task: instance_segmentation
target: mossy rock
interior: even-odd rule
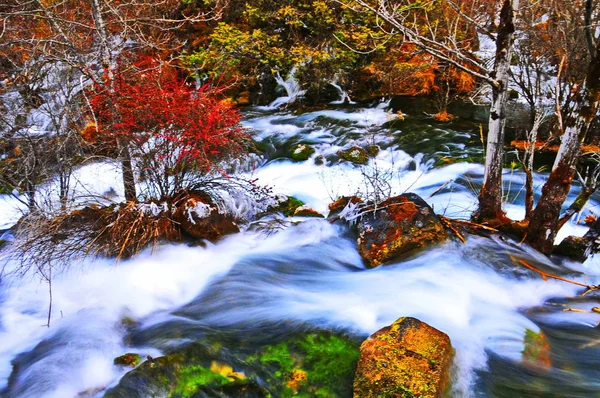
[[[179,353],[169,355],[149,360],[124,376],[116,387],[110,390],[105,394],[106,398],[126,398],[157,396],[162,396],[172,398],[185,398],[199,396],[263,397],[268,397],[270,393],[251,380],[247,380],[242,372],[234,372],[231,366],[215,361],[204,360],[205,355],[197,356],[196,345],[192,347]],[[219,394],[228,391],[227,395]]]
[[[113,362],[116,365],[124,366],[129,367],[134,367],[138,365],[142,360],[142,358],[139,354],[135,353],[127,353],[125,354],[115,358]]]
[[[379,153],[381,149],[379,145],[369,145],[366,149],[366,150],[370,157],[376,157]]]
[[[355,164],[364,165],[368,163],[369,159],[369,153],[364,149],[357,146],[354,146],[350,148],[345,150],[341,150],[337,153],[342,159]]]
[[[277,205],[269,208],[267,212],[280,212],[287,217],[293,216],[297,208],[298,208],[304,205],[305,203],[296,198],[289,195],[284,201],[282,201]]]
[[[537,333],[529,329],[526,329],[524,339],[524,348],[522,355],[523,362],[529,365],[533,365],[537,367],[546,368],[550,368],[552,364],[550,354],[550,344],[544,333],[541,331]]]
[[[267,381],[275,396],[282,397],[350,397],[352,393],[352,383],[357,363],[359,358],[358,343],[342,336],[324,332],[303,335],[266,347],[257,355],[249,358],[249,362],[253,362],[265,366],[268,371]]]
[[[253,349],[249,352],[237,353],[232,356],[228,354],[222,358],[216,358],[221,354],[208,346],[196,342],[176,353],[147,361],[125,375],[116,387],[105,393],[107,398],[162,396],[173,398],[214,396],[215,397],[350,397],[352,393],[352,383],[359,356],[359,342],[334,333],[322,331],[295,335],[279,342]],[[235,362],[229,364],[225,357]]]
[[[291,159],[294,161],[299,162],[307,160],[310,156],[316,152],[316,151],[312,146],[305,144],[298,144],[296,148],[292,151],[291,155]]]
[[[367,206],[362,209],[362,215],[357,225],[359,236],[357,243],[359,253],[368,267],[373,268],[387,261],[392,260],[401,256],[410,254],[431,244],[442,242],[448,239],[448,235],[440,220],[429,205],[416,194],[410,193],[390,198],[376,206]]]
[[[360,357],[354,382],[354,398],[416,397],[429,398],[444,396],[449,388],[451,365],[454,351],[449,338],[446,334],[414,318],[407,317],[399,319],[391,325],[378,331],[360,345]]]

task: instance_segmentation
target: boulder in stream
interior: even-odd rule
[[[396,257],[424,247],[429,244],[445,241],[448,237],[447,233],[440,220],[429,205],[418,195],[411,193],[390,198],[375,206],[368,206],[361,210],[362,215],[359,219],[358,226],[358,250],[368,267],[372,268]]]
[[[183,233],[195,239],[206,239],[211,241],[215,241],[225,235],[239,232],[239,228],[234,221],[232,217],[221,213],[210,197],[206,194],[202,192],[192,192],[183,198],[177,206],[174,216],[174,218],[179,224]]]
[[[360,357],[354,382],[354,398],[419,397],[427,398],[444,396],[449,387],[450,371],[454,351],[449,338],[446,334],[414,318],[407,317],[399,319],[390,326],[384,328],[371,335],[360,347]]]
[[[339,150],[338,154],[342,159],[355,164],[364,165],[368,163],[369,157],[369,152],[362,148],[357,146],[354,146],[350,148],[345,150]]]
[[[106,398],[139,398],[151,396],[180,397],[251,397],[255,398],[270,397],[348,397],[352,395],[353,379],[359,357],[359,341],[328,331],[316,331],[290,335],[266,345],[251,348],[245,347],[235,352],[217,342],[198,341],[165,356],[148,360],[124,376],[117,385],[106,393]]]
[[[299,162],[307,160],[310,156],[314,154],[316,151],[312,146],[305,144],[298,144],[296,148],[292,151],[291,156],[292,160],[296,162]]]

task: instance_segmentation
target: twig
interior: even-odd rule
[[[498,230],[484,225],[464,220],[450,219],[446,217],[442,217],[440,218],[445,219],[448,221],[463,225],[470,227],[486,230],[487,231],[496,233],[499,232]]]
[[[568,279],[562,277],[547,273],[534,267],[525,261],[523,260],[517,259],[513,256],[510,256],[511,260],[519,263],[525,267],[539,274],[545,282],[549,278],[562,281],[568,283],[587,288],[587,290],[581,295],[583,296],[587,294],[592,291],[600,290],[600,285],[589,285],[579,282]]]
[[[466,243],[466,240],[458,230],[451,225],[451,220],[445,217],[441,217],[441,221],[444,226],[452,231],[462,242],[462,243]]]
[[[434,196],[440,192],[442,190],[449,184],[453,182],[455,180],[449,180],[434,191],[429,197],[430,198]]]

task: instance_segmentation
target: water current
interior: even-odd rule
[[[450,242],[379,268],[366,269],[357,253],[355,241],[345,228],[322,219],[290,218],[276,230],[268,232],[252,227],[208,246],[163,245],[124,262],[101,259],[80,261],[55,278],[53,285],[53,320],[47,329],[48,287],[34,276],[19,279],[3,278],[0,285],[0,383],[6,397],[53,397],[100,396],[126,372],[112,363],[116,356],[133,351],[156,357],[169,348],[206,336],[233,336],[258,346],[279,335],[314,326],[338,329],[363,338],[403,316],[414,316],[449,334],[455,348],[453,392],[456,396],[497,397],[598,397],[600,392],[600,313],[564,311],[569,308],[589,310],[600,301],[594,296],[581,297],[579,288],[559,281],[545,280],[514,262],[520,258],[543,269],[589,283],[599,283],[600,268],[594,259],[582,264],[564,262],[559,266],[524,245],[498,238],[469,237],[466,243]],[[421,112],[406,111],[402,121],[386,102],[369,107],[347,106],[295,115],[287,111],[256,108],[247,110],[244,121],[263,152],[263,160],[253,173],[260,183],[271,185],[276,193],[293,195],[324,215],[331,200],[347,194],[378,195],[371,178],[378,175],[386,195],[415,192],[431,204],[437,213],[467,219],[474,208],[483,173],[479,121],[463,118],[449,124],[440,124]],[[522,361],[526,330],[545,332],[550,344],[551,367],[534,367]],[[522,217],[523,174],[509,168],[505,170],[505,208],[511,217]],[[379,145],[379,152],[365,167],[339,160],[338,151],[354,146]],[[316,150],[307,161],[293,162],[288,156],[299,144],[310,145]],[[585,228],[573,221],[566,226],[559,239],[569,234],[583,235]],[[597,212],[597,200],[592,200],[581,215]],[[133,329],[122,326],[125,318],[137,325]],[[538,174],[535,184],[540,187],[546,177]]]

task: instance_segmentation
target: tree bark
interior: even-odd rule
[[[483,184],[479,196],[479,208],[474,217],[477,221],[496,220],[504,218],[502,208],[502,181],[504,134],[506,118],[506,106],[508,98],[508,84],[510,76],[510,61],[515,29],[514,24],[514,14],[519,9],[518,0],[505,0],[501,11],[496,43],[496,54],[493,75],[495,82],[492,86],[492,102],[490,111],[485,163],[485,174]]]
[[[530,245],[543,253],[548,254],[552,251],[553,246],[559,227],[559,219],[562,206],[566,199],[575,173],[580,153],[580,138],[587,130],[591,122],[597,114],[600,101],[600,60],[599,56],[594,56],[590,62],[587,73],[586,84],[582,91],[582,99],[568,119],[559,150],[551,173],[548,180],[542,190],[542,195],[530,221],[527,238]],[[599,53],[600,40],[596,47],[595,55]]]
[[[129,202],[130,201],[137,202],[137,196],[135,182],[135,177],[133,169],[130,151],[128,145],[120,142],[120,154],[122,169],[122,176],[124,191],[125,200]]]

